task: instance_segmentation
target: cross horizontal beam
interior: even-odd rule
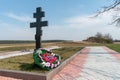
[[[48,26],[48,21],[42,21],[40,22],[36,22],[30,23],[30,28],[37,27]]]

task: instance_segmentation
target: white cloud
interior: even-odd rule
[[[63,29],[64,33],[71,33],[72,36],[71,37],[72,39],[77,40],[82,40],[87,38],[88,37],[93,36],[98,32],[100,32],[104,34],[108,33],[112,35],[114,39],[120,39],[119,35],[118,37],[119,32],[120,32],[118,28],[113,25],[109,25],[112,21],[112,16],[117,13],[114,12],[112,10],[111,12],[107,12],[95,18],[92,18],[90,17],[96,14],[89,15],[79,16],[71,17],[65,20],[65,25],[63,25],[59,28],[63,28],[62,31]],[[68,29],[70,31],[65,32],[67,31],[64,29]],[[69,36],[68,34],[67,37]]]
[[[113,12],[108,12],[110,13],[105,13],[97,17],[92,17],[96,14],[88,15],[80,16],[72,17],[66,20],[66,23],[70,25],[69,26],[76,28],[78,28],[85,27],[83,28],[88,27],[96,27],[100,25],[103,26],[101,25],[105,25],[110,26],[108,24],[111,22],[112,18]]]
[[[9,24],[5,22],[1,21],[0,22],[0,27],[1,25],[0,34],[0,40],[33,40],[34,38],[34,36],[35,30],[28,28],[26,25],[22,27],[20,27],[20,25]]]
[[[19,21],[25,22],[29,22],[33,21],[33,18],[29,17],[31,16],[23,15],[19,15],[12,13],[7,13],[6,15],[11,18]]]
[[[67,19],[64,22],[66,23],[63,25],[49,25],[48,27],[44,28],[43,29],[43,34],[42,38],[43,40],[52,39],[56,39],[73,40],[77,40],[77,41],[85,39],[88,37],[93,36],[98,32],[100,32],[104,34],[107,33],[111,34],[114,39],[120,39],[119,35],[120,33],[119,29],[113,25],[107,25],[111,22],[112,18],[112,15],[115,13],[113,12],[108,12],[104,14],[103,14],[100,16],[96,18],[89,18],[95,14],[89,15],[79,16],[71,17]],[[0,39],[11,39],[15,40],[13,39],[24,40],[34,40],[35,30],[36,29],[31,29],[27,26],[30,26],[25,24],[21,24],[25,26],[19,27],[22,25],[11,24],[4,22],[0,21],[0,27],[1,25],[0,34],[1,32],[0,37],[1,35]],[[29,18],[21,16],[20,16],[13,14],[9,14],[9,18],[10,17],[17,20],[25,22],[27,21],[31,22],[32,19],[28,17]]]
[[[100,33],[104,34],[108,33],[111,34],[114,39],[120,39],[119,35],[117,34],[120,34],[120,32],[118,28],[113,25],[109,25],[112,21],[112,16],[116,13],[112,11],[113,12],[107,12],[95,18],[89,18],[95,14],[89,15],[79,16],[71,17],[65,20],[65,24],[63,25],[56,26],[52,27],[55,28],[51,31],[46,31],[48,32],[44,34],[48,34],[44,36],[50,35],[51,38],[68,39],[73,40],[82,40],[87,38],[88,37],[93,36],[98,32],[102,32]],[[57,26],[57,30],[56,28]]]

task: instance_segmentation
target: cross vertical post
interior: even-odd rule
[[[42,11],[41,7],[37,7],[39,8],[36,8],[36,13],[33,13],[33,17],[36,18],[36,22],[30,23],[30,28],[36,27],[36,32],[35,36],[36,44],[36,49],[42,48],[41,47],[41,43],[42,29],[43,26],[48,26],[48,21],[42,21],[42,17],[45,17],[45,13]]]

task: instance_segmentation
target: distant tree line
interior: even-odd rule
[[[45,42],[74,42],[71,40],[42,40],[43,44]]]
[[[114,42],[120,42],[120,40],[116,40],[118,39],[114,40]]]
[[[28,43],[35,43],[35,41],[33,40],[29,41],[31,40],[0,40],[0,44],[15,44]],[[42,40],[43,43],[50,42],[71,42],[73,40]]]
[[[0,40],[0,44],[16,44],[21,43],[19,44],[24,43],[34,43],[35,41],[30,40],[32,41],[26,40]]]
[[[106,34],[104,35],[99,32],[94,36],[90,37],[83,41],[86,41],[99,43],[113,43],[113,39],[110,34]]]

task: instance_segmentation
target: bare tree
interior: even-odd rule
[[[113,43],[113,41],[112,37],[109,33],[105,34],[103,34],[99,32],[96,32],[98,33],[94,36],[90,37],[88,37],[85,41],[93,42],[102,43]]]
[[[112,36],[108,33],[104,35],[103,38],[109,40],[113,40]]]
[[[111,10],[113,10],[117,12],[117,14],[113,16],[113,20],[112,24],[116,24],[116,26],[120,27],[120,0],[114,0],[113,4],[109,6],[105,6],[100,10],[98,12],[95,16],[95,17],[99,16],[99,15]]]
[[[100,32],[96,32],[98,33],[95,35],[95,37],[100,38],[104,37],[103,36]]]

